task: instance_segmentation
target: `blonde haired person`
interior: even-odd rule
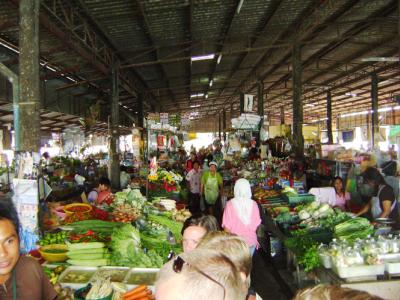
[[[247,244],[241,237],[226,232],[220,231],[207,233],[200,242],[197,247],[199,249],[208,249],[217,251],[223,254],[229,258],[235,265],[239,272],[241,272],[242,278],[246,278],[250,275],[252,264],[252,259],[249,252]]]
[[[204,236],[196,248],[203,249],[210,249],[218,251],[226,256],[233,262],[240,273],[241,278],[245,282],[247,286],[250,286],[250,275],[252,264],[252,258],[250,254],[248,246],[244,239],[236,235],[231,234],[227,232],[221,231],[214,232],[210,232]],[[248,289],[248,299],[255,299],[256,294],[253,288]]]
[[[163,266],[158,275],[155,288],[157,300],[222,300],[245,300],[247,292],[247,286],[240,277],[240,274],[234,264],[229,258],[217,251],[206,249],[196,249],[188,253],[182,253],[173,260]]]
[[[348,288],[343,288],[339,286],[331,285],[318,285],[314,287],[301,290],[297,293],[293,300],[334,300],[338,299],[345,300],[383,300],[382,298],[369,294],[368,292],[356,290]]]
[[[257,236],[256,231],[261,222],[259,209],[256,202],[252,200],[252,194],[250,184],[247,179],[240,179],[236,181],[234,189],[234,198],[227,202],[223,215],[222,227],[223,227],[225,231],[235,234],[243,238],[250,248],[251,254],[253,254],[255,249],[258,245]]]

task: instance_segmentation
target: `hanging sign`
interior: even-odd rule
[[[244,94],[244,112],[252,112],[253,110],[253,103],[254,95],[248,94]]]
[[[188,127],[190,124],[190,114],[188,113],[186,113],[182,115],[181,120],[181,126],[184,127]]]
[[[174,114],[169,114],[169,124],[173,126],[177,127],[179,126],[181,122],[181,118],[180,114],[176,114],[178,113]]]
[[[167,113],[160,113],[160,123],[164,125],[168,124],[169,120],[169,114]]]
[[[36,248],[36,244],[39,238],[39,222],[38,218],[39,208],[38,180],[18,179],[14,179],[13,182],[14,190],[13,188],[14,194],[12,198],[21,223],[20,236],[20,248],[23,253],[26,253]]]

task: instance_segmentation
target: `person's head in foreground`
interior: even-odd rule
[[[210,232],[205,235],[200,242],[197,247],[199,249],[206,249],[218,251],[226,256],[233,262],[240,273],[242,279],[245,281],[248,279],[251,271],[252,264],[252,260],[247,243],[240,237],[223,231],[213,231],[215,232]]]
[[[12,271],[18,261],[19,257],[19,229],[20,225],[17,213],[11,201],[7,198],[0,198],[0,284],[5,283],[11,276]]]
[[[206,249],[196,249],[188,253],[183,253],[163,266],[158,275],[156,286],[156,299],[159,300],[224,300],[241,300],[246,298],[247,290],[246,284],[241,280],[239,272],[232,261],[220,252]]]
[[[216,231],[220,229],[217,221],[215,217],[210,215],[201,214],[197,214],[192,216],[185,221],[181,232],[183,237],[182,239],[183,243],[183,248],[184,252],[191,251],[197,247],[197,245],[203,237],[207,232]]]
[[[343,288],[339,286],[331,285],[318,285],[314,287],[301,290],[298,292],[293,300],[334,300],[338,299],[345,300],[383,300],[380,297],[369,294],[368,292],[356,290],[348,288]]]

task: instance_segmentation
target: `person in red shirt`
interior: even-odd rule
[[[195,161],[196,161],[196,154],[195,152],[191,152],[190,154],[190,158],[186,161],[186,173],[188,173],[193,169]]]

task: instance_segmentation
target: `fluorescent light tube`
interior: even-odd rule
[[[240,1],[237,8],[237,14],[239,14],[243,4],[244,0],[240,0]]]
[[[364,62],[396,62],[400,60],[399,57],[368,57],[366,58],[362,58],[361,61]]]
[[[346,96],[357,97],[357,94],[355,93],[348,92],[345,94]]]
[[[212,79],[209,83],[209,87],[212,87],[213,83],[213,81]]]
[[[211,54],[196,56],[191,57],[191,61],[195,61],[208,60],[214,59],[215,55],[213,52],[212,54]]]
[[[222,58],[222,54],[219,54],[217,61],[217,64],[220,64]]]
[[[204,95],[204,93],[198,93],[196,94],[192,94],[191,93],[190,98],[203,97]]]
[[[378,109],[378,112],[387,112],[392,110],[394,108],[390,107],[386,107]]]

